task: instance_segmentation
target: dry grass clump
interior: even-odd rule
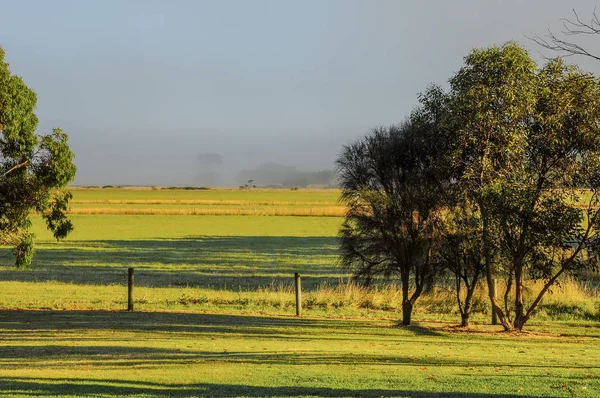
[[[311,291],[303,292],[303,308],[309,310],[364,310],[400,312],[402,307],[402,298],[400,286],[395,284],[363,287],[350,281],[342,281],[338,284],[325,284]],[[536,316],[542,319],[565,320],[591,320],[600,321],[600,301],[596,289],[581,284],[574,280],[567,280],[550,292],[544,300]],[[292,309],[295,304],[294,286],[290,284],[271,285],[257,290],[239,292],[219,291],[205,292],[200,299],[188,297],[178,300],[180,304],[238,305],[247,308],[265,308]],[[419,299],[415,307],[415,313],[455,316],[459,316],[455,293],[451,287],[435,288],[423,294]],[[477,290],[473,304],[473,314],[489,315],[489,305],[486,288],[482,285]],[[533,300],[535,291],[543,285],[539,282],[527,293],[527,300]],[[503,291],[502,286],[498,286],[498,292]]]

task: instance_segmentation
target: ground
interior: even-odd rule
[[[47,395],[52,396],[119,396],[132,394],[138,396],[309,396],[494,397],[597,397],[600,392],[600,329],[591,325],[537,325],[527,334],[504,334],[479,325],[466,332],[451,328],[447,323],[424,323],[410,327],[395,327],[391,320],[307,318],[175,312],[40,311],[0,311],[0,395],[11,396]]]
[[[33,267],[27,271],[12,268],[9,248],[0,248],[0,396],[250,396],[294,396],[509,397],[600,397],[600,323],[594,308],[599,299],[590,292],[562,290],[562,301],[555,301],[555,308],[589,306],[578,317],[537,315],[524,333],[508,334],[487,324],[488,314],[476,313],[474,327],[461,329],[452,296],[430,294],[417,303],[414,326],[399,328],[398,291],[393,288],[364,291],[346,284],[349,274],[337,265],[336,233],[341,217],[162,215],[157,211],[154,215],[93,214],[72,216],[77,231],[64,242],[56,243],[43,229],[39,219],[34,220],[39,245]],[[131,201],[158,192],[152,208],[173,204],[159,202],[179,193],[173,200],[196,200],[204,206],[238,206],[226,201],[219,205],[207,200],[253,202],[249,206],[297,205],[307,202],[330,206],[336,194],[311,192],[287,191],[271,197],[266,192],[186,192],[94,190],[75,192],[76,206],[98,206],[84,200],[101,201],[106,208],[117,194]],[[306,307],[302,318],[294,317],[293,272],[302,273]],[[126,267],[136,267],[135,312],[126,312]]]

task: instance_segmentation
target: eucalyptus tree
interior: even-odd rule
[[[500,188],[491,195],[500,236],[500,249],[509,266],[508,290],[515,288],[509,295],[514,298],[514,318],[507,310],[505,315],[516,329],[521,329],[534,313],[548,289],[564,274],[579,274],[583,269],[596,265],[600,219],[600,84],[597,78],[559,60],[554,60],[547,63],[536,75],[536,103],[531,118],[527,123],[527,134],[523,159]],[[528,280],[544,280],[542,289],[528,301],[524,294]]]
[[[342,194],[341,198],[348,208],[346,216],[339,233],[342,265],[352,270],[355,278],[366,285],[370,284],[378,277],[390,278],[398,276],[402,289],[402,324],[409,325],[415,303],[424,290],[431,284],[436,273],[432,257],[440,229],[441,210],[445,204],[447,179],[443,177],[445,168],[439,166],[447,151],[444,147],[447,141],[440,126],[441,107],[445,106],[445,96],[439,88],[431,87],[421,98],[422,106],[414,112],[408,120],[402,124],[385,128],[375,128],[369,134],[345,147],[337,161],[338,176]]]
[[[67,137],[60,129],[54,129],[52,133],[45,135],[35,135],[38,121],[34,111],[36,104],[36,94],[17,76],[10,72],[9,65],[4,61],[4,51],[0,47],[0,244],[12,245],[17,267],[30,265],[33,254],[34,236],[29,230],[31,226],[30,214],[34,211],[41,213],[49,228],[57,239],[64,238],[73,228],[65,213],[71,194],[63,189],[75,176],[76,168],[73,162],[73,154],[69,147]]]
[[[598,220],[600,148],[600,97],[599,84],[596,78],[558,60],[550,61],[539,71],[526,51],[513,43],[475,51],[465,58],[465,66],[450,80],[452,101],[451,116],[456,145],[455,161],[460,188],[470,200],[478,206],[481,219],[483,253],[492,307],[505,329],[522,329],[535,311],[547,291],[564,274],[577,272],[592,265],[596,258]],[[492,277],[499,272],[506,277],[504,310],[492,292]],[[528,302],[524,294],[527,284],[541,278],[544,287]]]
[[[465,192],[467,199],[476,204],[480,213],[483,253],[490,300],[493,312],[497,314],[505,328],[511,328],[495,296],[494,274],[497,270],[493,261],[493,254],[495,246],[494,221],[494,211],[491,200],[502,187],[509,176],[521,166],[524,155],[529,120],[535,106],[535,74],[536,64],[524,50],[513,42],[500,46],[473,50],[464,60],[465,64],[450,80],[452,129],[455,133],[456,148],[455,163],[461,190]]]

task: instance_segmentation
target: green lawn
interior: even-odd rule
[[[293,313],[293,294],[290,288],[295,271],[302,273],[304,290],[308,291],[324,284],[335,284],[349,275],[337,266],[337,250],[335,234],[341,220],[337,218],[304,217],[172,216],[130,216],[96,215],[92,216],[71,216],[76,230],[64,241],[56,243],[37,217],[34,231],[39,238],[34,263],[30,269],[23,270],[15,269],[9,247],[0,248],[0,308],[122,309],[125,301],[126,267],[134,267],[136,271],[136,306],[142,309],[172,309],[228,307],[233,310],[240,306],[259,311]],[[34,297],[22,293],[32,289],[38,291]],[[257,296],[257,289],[267,290]]]
[[[0,311],[0,396],[85,396],[104,397],[128,395],[152,397],[163,396],[324,396],[479,397],[598,397],[600,393],[600,328],[595,326],[535,327],[530,335],[510,335],[489,332],[488,327],[476,327],[465,333],[453,331],[444,323],[429,323],[407,328],[396,328],[391,321],[355,319],[298,319],[291,317],[276,317],[170,312],[135,313],[91,311]]]
[[[64,242],[116,240],[173,239],[207,237],[235,236],[248,237],[335,237],[343,219],[334,217],[287,217],[265,216],[193,216],[131,215],[71,215],[75,229]],[[52,238],[40,218],[34,217],[34,226],[33,231],[41,244],[47,244],[51,246],[60,246]]]
[[[0,281],[53,281],[83,285],[106,285],[122,283],[125,267],[135,267],[140,276],[137,281],[139,286],[158,287],[182,286],[245,289],[289,282],[295,272],[302,272],[307,287],[348,276],[337,265],[337,251],[335,234],[341,220],[337,218],[317,217],[200,216],[132,216],[95,215],[91,216],[71,216],[76,230],[64,242],[53,241],[40,219],[36,219],[34,231],[39,238],[33,266],[28,270],[17,270],[12,267],[13,259],[7,246],[0,250]]]

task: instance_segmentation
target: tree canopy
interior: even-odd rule
[[[398,126],[376,129],[364,138],[346,147],[338,160],[343,200],[350,208],[340,232],[342,263],[353,269],[356,277],[369,280],[379,275],[388,277],[398,271],[404,291],[413,288],[413,296],[405,298],[412,305],[424,287],[424,274],[432,277],[448,269],[454,276],[463,323],[468,323],[471,296],[481,274],[486,275],[492,309],[506,330],[523,328],[550,287],[566,274],[576,275],[597,264],[600,226],[600,80],[555,58],[539,68],[523,48],[511,42],[505,45],[473,50],[465,59],[464,66],[451,78],[448,93],[433,85],[419,98],[420,104],[407,121]],[[531,302],[526,302],[524,292],[528,283],[543,280],[542,290],[534,293]],[[504,304],[497,300],[493,281],[497,278],[505,279]],[[466,300],[461,303],[461,283],[466,289]]]
[[[401,125],[375,129],[364,138],[345,147],[337,161],[342,199],[348,206],[347,215],[339,234],[343,265],[353,271],[355,278],[369,285],[375,276],[399,277],[402,284],[403,306],[403,324],[410,325],[413,306],[421,294],[431,283],[436,271],[432,263],[432,253],[439,224],[440,210],[444,204],[447,185],[442,177],[444,169],[440,167],[445,142],[437,127],[443,101],[438,87],[431,87],[421,98],[424,106],[416,110],[406,122]],[[411,292],[411,282],[414,286]]]
[[[75,176],[76,168],[73,162],[73,154],[69,147],[67,135],[58,128],[53,129],[52,133],[44,135],[36,135],[38,120],[34,112],[37,98],[33,90],[26,86],[21,78],[11,73],[9,66],[5,61],[4,51],[0,48],[0,243],[12,245],[16,261],[18,267],[30,265],[33,255],[33,235],[30,231],[31,223],[30,214],[35,211],[41,214],[49,228],[57,239],[64,238],[74,228],[65,215],[68,201],[72,196],[69,192],[62,190]]]

